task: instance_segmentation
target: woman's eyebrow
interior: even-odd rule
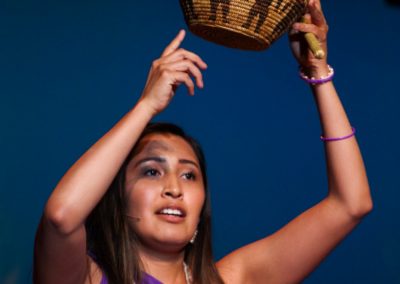
[[[141,159],[135,163],[134,167],[136,167],[143,163],[150,161],[154,161],[158,163],[166,163],[166,159],[162,157],[156,156],[149,156],[151,157],[146,157],[142,159]],[[198,165],[195,161],[187,159],[179,159],[179,163],[184,164],[190,164],[194,166],[199,169],[199,167]]]
[[[199,167],[197,163],[191,160],[185,159],[179,159],[179,163],[184,164],[189,164],[193,165],[197,168],[199,169]]]
[[[166,163],[166,159],[162,157],[156,156],[149,156],[151,157],[147,157],[140,160],[135,163],[134,167],[136,167],[141,164],[149,161],[154,161],[160,163]]]

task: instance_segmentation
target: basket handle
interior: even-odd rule
[[[322,59],[325,57],[325,53],[321,46],[319,42],[313,33],[308,32],[304,34],[304,36],[308,44],[309,48],[312,52],[314,56],[318,59]],[[305,23],[307,22],[304,17],[302,17],[301,22]]]

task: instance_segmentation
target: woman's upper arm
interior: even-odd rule
[[[88,273],[88,259],[86,251],[86,231],[83,225],[72,232],[66,234],[59,231],[46,217],[42,217],[41,221],[38,228],[35,241],[34,254],[34,283],[46,284],[47,283],[70,284],[83,283],[87,277]]]
[[[299,283],[316,268],[319,264],[352,229],[358,224],[359,220],[350,215],[343,209],[341,204],[333,199],[328,197],[313,207],[309,209],[294,219],[278,231],[272,235],[236,250],[219,261],[217,266],[226,283]],[[237,282],[236,279],[241,279],[241,282]]]

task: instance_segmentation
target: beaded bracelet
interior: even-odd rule
[[[313,85],[322,84],[330,81],[333,79],[335,72],[334,74],[334,69],[329,65],[328,64],[328,69],[329,71],[327,75],[328,76],[324,76],[318,79],[317,79],[313,77],[310,78],[306,75],[305,74],[302,68],[300,68],[299,73],[300,78],[302,79],[308,83]]]
[[[347,139],[353,137],[355,134],[356,130],[353,126],[352,129],[352,130],[351,134],[345,136],[339,137],[333,137],[331,138],[325,137],[321,135],[320,138],[321,140],[325,142],[334,141],[338,141]]]

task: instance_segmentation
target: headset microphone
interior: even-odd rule
[[[135,217],[127,214],[124,215],[138,222],[140,221],[140,218],[139,217]]]

